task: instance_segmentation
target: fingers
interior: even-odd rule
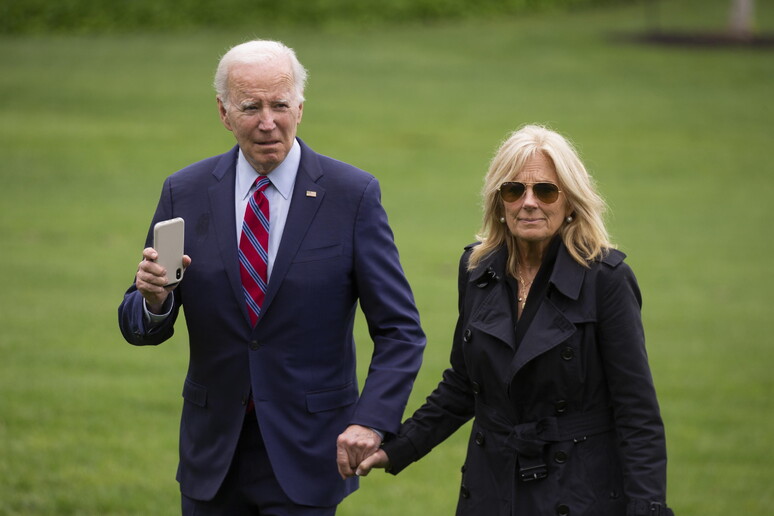
[[[169,290],[164,287],[166,283],[166,270],[154,261],[158,255],[154,249],[149,247],[143,250],[143,260],[138,264],[138,268],[136,276],[136,287],[145,299],[150,310],[155,312],[154,308],[160,308],[163,304],[169,294]]]
[[[354,475],[354,472],[352,467],[347,449],[338,442],[337,443],[337,465],[340,476],[344,479],[348,478]]]
[[[351,425],[337,438],[337,464],[340,475],[344,478],[353,477],[356,473],[356,468],[368,457],[378,450],[381,443],[381,437],[375,432],[369,428],[358,425]]]
[[[389,467],[389,459],[386,453],[381,448],[373,454],[362,461],[356,470],[356,476],[367,476],[373,468],[385,468]]]

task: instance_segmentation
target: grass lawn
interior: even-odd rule
[[[610,205],[609,228],[637,274],[642,289],[650,358],[668,431],[670,504],[680,516],[764,514],[774,503],[773,340],[765,322],[772,317],[773,204],[774,50],[644,47],[612,39],[610,34],[647,29],[648,12],[644,4],[570,13],[396,27],[246,30],[168,34],[0,37],[0,268],[4,273],[0,309],[0,515],[164,515],[180,513],[175,475],[181,387],[187,365],[186,332],[182,323],[174,339],[157,348],[134,348],[123,342],[117,328],[116,309],[133,276],[163,178],[183,166],[231,147],[234,138],[220,126],[210,82],[218,57],[231,45],[256,36],[282,39],[295,49],[311,73],[300,136],[318,151],[375,172],[430,343],[408,410],[416,409],[434,387],[446,365],[456,313],[456,265],[463,246],[472,241],[479,224],[479,191],[488,161],[503,137],[526,122],[544,123],[573,138]],[[340,516],[453,514],[467,434],[462,430],[397,478],[376,471],[340,508]],[[660,2],[661,29],[711,30],[725,25],[727,0]],[[774,31],[774,8],[759,1],[758,26]],[[371,349],[362,320],[357,327],[363,375]]]

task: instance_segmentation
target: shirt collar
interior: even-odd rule
[[[274,169],[267,176],[276,190],[287,200],[291,195],[300,163],[301,151],[298,141],[294,140],[293,146],[284,160]],[[245,199],[250,194],[258,174],[249,163],[240,148],[238,154],[236,166],[236,190],[241,199]]]

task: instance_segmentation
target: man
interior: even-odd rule
[[[223,125],[234,134],[237,144],[230,152],[195,163],[166,179],[152,224],[175,217],[185,218],[185,273],[178,287],[165,287],[168,273],[157,263],[150,230],[136,276],[119,309],[119,325],[126,340],[135,345],[156,345],[170,338],[179,309],[184,306],[191,355],[184,385],[178,474],[184,514],[333,515],[340,500],[357,488],[356,466],[380,447],[382,434],[396,432],[426,344],[410,288],[404,276],[374,176],[316,153],[295,135],[302,118],[306,73],[292,49],[273,41],[252,41],[234,47],[221,59],[216,75],[217,104]],[[362,394],[357,387],[353,320],[359,300],[375,347]]]

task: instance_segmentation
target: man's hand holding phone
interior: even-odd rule
[[[191,263],[191,258],[183,254],[184,242],[184,221],[180,218],[157,223],[154,228],[154,247],[149,247],[143,250],[143,260],[139,264],[136,279],[136,286],[145,299],[148,310],[153,313],[160,313],[163,306],[169,294],[182,279],[184,271]]]
[[[136,285],[146,302],[149,311],[153,313],[160,313],[163,306],[169,294],[177,285],[176,283],[167,286],[167,274],[165,269],[156,262],[158,254],[154,248],[150,247],[143,250],[143,258],[138,267],[138,271],[136,277]],[[186,268],[191,264],[191,258],[184,254],[182,258],[183,267]]]

